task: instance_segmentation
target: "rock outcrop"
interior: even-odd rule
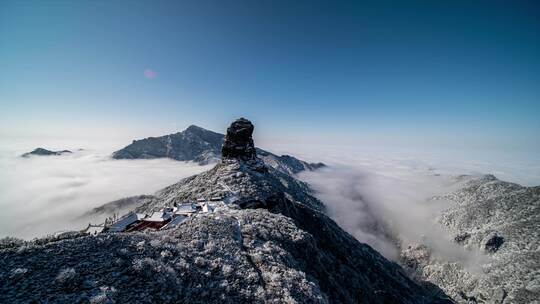
[[[67,150],[57,151],[53,151],[42,148],[37,148],[33,150],[33,151],[25,153],[20,156],[25,157],[29,157],[34,155],[39,156],[62,155],[63,154],[69,153],[73,153],[71,151]]]
[[[223,159],[230,158],[236,158],[244,160],[252,160],[256,158],[256,152],[252,136],[254,129],[253,124],[248,120],[244,118],[240,118],[232,123],[231,125],[227,130],[226,136],[221,149]]]
[[[232,123],[230,127],[227,129],[227,133],[221,149],[222,153],[222,163],[233,163],[238,160],[243,163],[240,165],[248,165],[253,170],[261,172],[267,171],[267,168],[262,160],[257,157],[257,153],[254,144],[252,136],[254,128],[253,124],[248,120],[244,118],[240,118]]]

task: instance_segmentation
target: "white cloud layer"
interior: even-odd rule
[[[433,220],[439,211],[449,206],[446,201],[428,201],[432,196],[451,192],[461,185],[448,176],[440,176],[430,171],[422,172],[403,166],[397,166],[392,168],[372,167],[337,166],[314,172],[307,172],[300,175],[301,178],[311,184],[316,191],[316,196],[325,202],[330,216],[343,228],[360,241],[369,244],[388,258],[397,259],[399,254],[396,240],[405,240],[405,243],[412,242],[432,242],[432,246],[439,249],[447,258],[456,259],[465,254],[457,246],[453,246],[446,234],[439,229]]]
[[[113,160],[105,153],[89,150],[77,151],[71,155],[53,156],[36,156],[24,159],[12,152],[0,154],[0,237],[9,236],[31,238],[67,229],[80,228],[86,224],[71,221],[86,211],[110,201],[133,195],[150,194],[185,177],[208,170],[211,166],[200,166],[196,164],[163,159],[147,160]]]
[[[437,253],[450,260],[457,259],[464,260],[474,264],[478,262],[477,257],[471,256],[450,242],[447,235],[433,224],[433,219],[440,209],[447,207],[446,202],[425,203],[430,196],[449,192],[460,186],[451,178],[452,174],[470,174],[491,173],[502,179],[529,185],[540,184],[540,163],[533,158],[514,157],[461,151],[457,153],[450,151],[438,154],[433,151],[400,151],[396,149],[360,149],[348,147],[324,147],[320,146],[274,147],[273,151],[290,154],[311,161],[322,161],[330,165],[328,169],[299,175],[314,187],[319,198],[327,205],[329,213],[341,226],[359,240],[369,244],[389,258],[396,259],[398,253],[394,237],[412,241],[419,240],[430,243]],[[113,160],[109,158],[110,153],[124,144],[111,144],[100,149],[78,151],[76,146],[46,141],[51,149],[73,149],[74,154],[55,157],[34,157],[26,159],[17,156],[29,149],[27,144],[20,144],[15,148],[0,147],[0,237],[7,236],[30,238],[68,229],[80,228],[88,223],[78,223],[71,221],[87,211],[110,201],[129,196],[152,193],[185,177],[205,171],[211,167],[163,159],[151,160]]]
[[[486,155],[483,161],[461,158],[459,152],[449,156],[419,153],[415,155],[393,151],[362,151],[340,147],[325,149],[314,148],[301,151],[302,157],[311,160],[320,160],[332,165],[324,170],[300,173],[300,178],[308,182],[316,191],[316,196],[324,202],[331,217],[343,228],[360,241],[368,244],[390,259],[397,259],[399,254],[398,239],[404,244],[421,243],[428,244],[435,254],[448,261],[461,261],[473,271],[487,258],[478,252],[465,251],[451,240],[450,236],[434,220],[440,212],[449,206],[449,202],[441,200],[430,200],[434,196],[449,193],[458,189],[463,184],[455,176],[461,174],[479,175],[489,172],[503,179],[530,185],[539,184],[538,164],[532,159],[512,162],[507,159],[495,159],[492,154]],[[472,157],[473,153],[463,153]],[[284,148],[282,152],[291,151]]]

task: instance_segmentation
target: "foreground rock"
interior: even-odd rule
[[[450,208],[442,212],[438,219],[439,224],[453,237],[454,242],[462,246],[476,258],[471,261],[460,261],[450,262],[433,255],[431,249],[424,244],[415,244],[405,249],[402,255],[405,265],[409,265],[419,278],[435,283],[460,303],[533,303],[540,298],[540,187],[526,187],[498,180],[492,174],[470,180],[465,187],[441,198],[454,202]]]
[[[92,302],[215,303],[450,303],[437,287],[430,285],[420,285],[409,278],[400,266],[387,260],[368,245],[360,243],[324,214],[321,202],[311,195],[308,186],[285,173],[264,165],[253,151],[251,142],[230,136],[230,147],[240,147],[232,154],[227,154],[212,170],[183,180],[162,190],[152,197],[146,197],[136,209],[144,211],[186,200],[217,195],[226,191],[233,200],[211,213],[198,213],[180,226],[167,230],[129,233],[101,234],[95,237],[74,235],[70,238],[43,243],[21,243],[10,241],[0,252],[0,259],[5,262],[0,264],[0,300],[7,302],[27,301],[54,302]]]
[[[308,216],[309,220],[302,225],[292,218],[262,209],[230,210],[217,211],[211,215],[201,215],[175,229],[157,232],[87,236],[39,244],[28,243],[24,245],[0,250],[0,256],[4,262],[0,266],[0,301],[8,303],[25,302],[73,303],[78,302],[105,303],[109,302],[126,303],[308,303],[434,303],[431,292],[408,279],[399,266],[388,261],[368,246],[360,244],[324,216],[303,208],[294,211],[294,216]]]
[[[222,146],[225,147],[225,153],[235,153],[228,144],[224,144],[225,135],[207,130],[197,126],[192,125],[182,132],[159,137],[152,137],[136,141],[121,150],[114,152],[112,157],[116,159],[138,159],[161,158],[169,158],[181,161],[193,161],[202,165],[211,163],[218,162],[221,157],[221,152]],[[322,163],[310,163],[299,160],[291,156],[285,155],[279,156],[255,147],[259,156],[267,165],[289,174],[295,174],[304,170],[314,170],[324,166]]]
[[[57,151],[53,151],[42,148],[37,148],[33,150],[33,151],[25,153],[20,156],[25,157],[29,157],[34,155],[41,156],[60,155],[68,153],[72,153],[71,151],[67,150]]]

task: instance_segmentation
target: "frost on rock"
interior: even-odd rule
[[[66,269],[62,269],[56,277],[56,281],[59,283],[64,284],[68,283],[76,278],[77,275],[75,270],[72,268],[64,268]]]
[[[314,218],[301,226],[293,218],[263,209],[223,210],[213,214],[203,214],[174,229],[152,232],[103,234],[40,244],[28,244],[28,249],[21,253],[14,248],[0,250],[0,256],[5,263],[0,264],[0,302],[32,301],[49,302],[133,303],[141,300],[157,303],[201,303],[205,302],[246,303],[354,303],[395,302],[398,298],[401,303],[428,303],[431,298],[428,291],[407,278],[397,265],[386,260],[375,251],[353,239],[322,214],[311,214],[311,208],[297,214]],[[6,278],[16,267],[26,269],[24,280]],[[327,232],[310,233],[315,226]]]

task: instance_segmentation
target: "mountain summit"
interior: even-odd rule
[[[159,137],[151,137],[140,140],[135,140],[129,145],[124,148],[113,153],[112,157],[116,159],[137,159],[168,158],[181,161],[194,161],[203,164],[219,161],[220,150],[223,140],[223,135],[218,133],[213,132],[191,124],[186,130],[177,133]]]
[[[227,138],[222,134],[207,130],[191,124],[185,131],[159,137],[152,137],[135,141],[124,148],[113,153],[112,158],[117,159],[138,159],[169,158],[181,161],[193,161],[203,165],[219,162],[222,154],[225,158],[230,157],[239,157],[246,160],[250,159],[255,160],[257,155],[267,165],[288,174],[294,174],[306,170],[313,170],[323,167],[323,163],[310,163],[300,160],[288,155],[279,156],[254,146],[252,136],[254,126],[250,121],[244,118],[240,118],[231,124],[227,131]]]

